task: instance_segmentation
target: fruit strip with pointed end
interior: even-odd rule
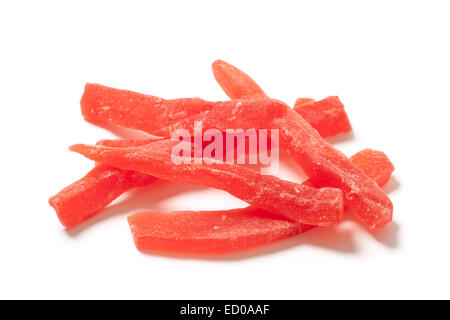
[[[185,162],[186,158],[180,158],[180,164],[174,164],[172,149],[183,142],[164,140],[140,147],[118,148],[84,145],[74,145],[69,149],[83,155],[92,160],[101,162],[120,169],[136,171],[169,181],[210,187],[223,190],[253,206],[281,215],[295,221],[313,225],[328,226],[342,222],[343,206],[342,192],[338,189],[328,187],[319,189],[309,187],[280,179],[274,176],[260,174],[256,171],[243,166],[216,162],[207,165]],[[191,147],[190,141],[186,147]]]

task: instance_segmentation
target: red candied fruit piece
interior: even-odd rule
[[[232,99],[257,98],[255,97],[267,98],[267,96],[257,83],[249,76],[234,66],[222,60],[216,60],[212,65],[213,74],[216,80],[223,90],[231,100]]]
[[[310,178],[316,186],[329,186],[341,189],[345,197],[346,204],[358,214],[366,225],[373,229],[378,229],[383,227],[392,220],[393,206],[390,200],[375,182],[371,179],[360,169],[353,165],[343,153],[334,148],[307,122],[297,113],[284,104],[279,103],[279,107],[286,111],[286,115],[269,120],[256,117],[253,113],[259,111],[253,109],[251,114],[245,112],[246,106],[238,106],[245,110],[239,113],[239,118],[235,118],[237,105],[233,107],[224,107],[219,110],[215,108],[208,113],[203,121],[214,125],[220,129],[224,130],[231,127],[238,127],[243,129],[256,128],[279,128],[281,148],[287,151],[296,162]]]
[[[157,179],[151,176],[127,170],[116,169],[107,165],[101,164],[92,169],[87,175],[62,190],[57,194],[49,199],[49,203],[55,210],[62,225],[68,228],[72,228],[89,219],[98,213],[109,204],[123,193],[133,187],[143,186],[155,182]]]
[[[135,244],[138,249],[145,252],[173,252],[187,254],[220,254],[234,252],[270,243],[279,240],[294,236],[311,228],[300,223],[290,221],[258,208],[248,207],[248,208],[228,210],[224,211],[184,212],[163,213],[159,212],[141,212],[129,216],[128,220]]]
[[[322,137],[327,137],[335,135],[339,133],[351,131],[352,127],[345,111],[344,106],[337,96],[331,96],[319,101],[315,101],[305,102],[304,98],[297,100],[294,109],[298,113],[312,126],[319,132]]]
[[[356,166],[360,168],[380,186],[384,186],[389,180],[395,168],[387,156],[384,152],[370,149],[364,149],[350,157],[351,162]]]
[[[117,148],[83,145],[74,145],[69,149],[83,155],[92,160],[97,161],[126,170],[131,170],[151,175],[164,180],[216,188],[226,191],[238,198],[254,206],[286,217],[295,221],[315,225],[325,226],[338,224],[342,221],[343,207],[342,193],[339,189],[331,188],[317,189],[287,181],[268,175],[262,175],[247,167],[216,162],[207,165],[194,163],[174,164],[171,152],[175,146],[180,146],[180,142],[167,140],[163,140],[140,147]],[[182,148],[190,148],[192,143],[181,144]]]

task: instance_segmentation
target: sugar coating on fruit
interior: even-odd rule
[[[163,140],[140,147],[120,148],[113,148],[100,146],[78,145],[72,146],[71,150],[82,154],[92,160],[98,161],[118,168],[140,172],[165,180],[182,183],[211,187],[223,190],[254,206],[286,217],[298,222],[323,226],[339,224],[342,220],[343,208],[342,192],[334,188],[327,188],[317,189],[287,181],[268,175],[262,175],[255,171],[244,166],[215,162],[207,165],[191,163],[185,163],[178,165],[174,165],[171,152],[174,145],[180,143],[168,140]]]

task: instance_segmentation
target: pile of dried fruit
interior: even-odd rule
[[[69,149],[97,162],[96,166],[85,176],[50,198],[49,202],[66,228],[72,228],[93,217],[119,196],[131,188],[145,186],[160,179],[221,189],[248,203],[250,207],[225,211],[181,212],[166,213],[144,212],[134,214],[127,219],[137,248],[144,251],[161,251],[208,254],[238,251],[289,237],[306,231],[316,226],[332,226],[342,222],[345,207],[352,209],[370,229],[382,228],[392,220],[393,205],[381,188],[389,180],[394,168],[384,152],[366,149],[348,158],[323,138],[352,130],[343,105],[337,96],[317,101],[307,98],[298,99],[293,109],[280,101],[269,98],[248,74],[227,63],[219,60],[213,63],[214,77],[232,101],[212,102],[196,98],[166,100],[158,97],[87,83],[81,101],[82,114],[86,120],[95,124],[119,126],[140,130],[159,137],[140,140],[103,140],[94,145],[74,145]],[[263,175],[247,166],[225,162],[213,161],[207,164],[197,162],[174,164],[171,157],[174,146],[181,143],[170,138],[173,132],[179,128],[195,133],[194,124],[198,120],[204,129],[215,128],[225,133],[228,128],[250,129],[254,128],[277,129],[279,133],[279,146],[288,153],[310,178],[304,184],[297,184],[269,175]],[[195,141],[188,141],[186,147],[191,148]]]

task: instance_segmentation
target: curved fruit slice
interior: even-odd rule
[[[211,187],[223,190],[254,206],[286,217],[298,222],[314,225],[328,226],[337,224],[342,221],[343,207],[342,194],[340,190],[332,188],[316,189],[280,179],[274,176],[262,175],[257,172],[246,167],[216,162],[207,165],[191,163],[189,158],[189,163],[176,165],[173,161],[171,153],[174,146],[181,145],[179,141],[162,140],[142,147],[114,148],[100,146],[74,145],[69,149],[83,155],[92,160],[98,161],[118,168],[135,171],[151,175],[161,179],[176,182]],[[191,143],[187,143],[186,148],[192,147]],[[188,160],[183,157],[177,160]]]
[[[343,132],[347,132],[352,130],[351,124],[345,111],[344,106],[337,96],[331,96],[319,101],[312,101],[307,103],[302,99],[298,99],[295,105],[294,110],[298,113],[313,127],[319,132],[322,137],[327,137],[336,135]]]
[[[128,220],[135,244],[138,249],[145,252],[174,252],[186,254],[214,254],[229,253],[254,247],[269,243],[296,235],[309,229],[300,223],[282,219],[278,216],[257,208],[248,207],[248,208],[229,210],[225,211],[185,212],[162,213],[158,212],[141,212],[129,216]]]
[[[357,167],[361,169],[372,179],[377,182],[380,187],[385,185],[389,180],[394,170],[394,166],[389,159],[386,154],[380,151],[369,149],[365,149],[361,151],[350,157],[350,161]]]
[[[124,192],[133,187],[148,185],[156,180],[156,178],[143,174],[127,170],[123,170],[111,167],[107,165],[101,164],[92,169],[87,175],[62,190],[56,195],[49,199],[49,204],[54,208],[61,223],[67,228],[72,228],[94,216]]]

